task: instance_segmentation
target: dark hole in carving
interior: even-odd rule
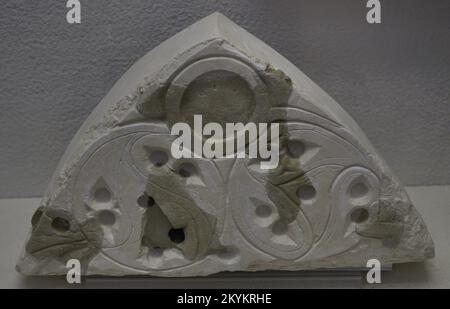
[[[112,211],[108,210],[101,210],[98,214],[98,219],[100,223],[100,224],[109,226],[114,225],[114,224],[116,220],[115,214]]]
[[[304,154],[305,150],[305,146],[301,141],[297,141],[293,140],[294,141],[289,141],[287,145],[287,152],[289,156],[294,158],[298,158]]]
[[[177,243],[182,243],[185,239],[185,234],[183,229],[175,229],[173,228],[169,230],[169,237],[172,242]]]
[[[258,217],[265,218],[269,217],[272,213],[272,209],[269,206],[265,205],[261,205],[257,207],[255,212]]]
[[[110,201],[111,197],[111,195],[108,189],[104,188],[100,188],[96,190],[95,193],[94,197],[97,202],[106,203]]]
[[[361,223],[365,221],[369,218],[369,213],[366,209],[362,208],[358,208],[354,210],[353,210],[350,217],[351,221],[357,223]]]
[[[178,170],[179,175],[186,178],[192,176],[195,172],[195,168],[193,164],[188,163],[185,163],[181,164]]]
[[[146,207],[150,207],[154,206],[155,202],[154,198],[152,197],[148,197],[146,205],[148,206]]]
[[[316,196],[316,192],[315,188],[311,185],[304,185],[300,187],[297,192],[298,197],[302,200],[311,200]]]
[[[168,160],[168,156],[164,151],[156,150],[157,151],[153,151],[150,155],[150,159],[151,163],[157,167],[160,167],[166,164]]]
[[[139,206],[145,208],[149,207],[153,207],[155,205],[155,201],[154,198],[145,194],[138,198],[137,202]]]
[[[53,228],[58,231],[63,232],[67,231],[70,229],[70,225],[69,221],[65,219],[60,217],[57,217],[53,219],[51,223],[52,228]]]

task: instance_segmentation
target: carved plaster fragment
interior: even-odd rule
[[[73,258],[81,260],[84,274],[111,275],[201,276],[223,271],[294,270],[329,268],[364,267],[369,259],[377,258],[383,263],[421,261],[434,256],[434,247],[424,222],[412,205],[405,191],[355,122],[340,106],[297,68],[271,48],[220,14],[214,13],[166,41],[143,57],[125,73],[87,119],[70,144],[55,172],[40,206],[33,217],[31,232],[17,266],[21,273],[31,275],[66,274],[66,260]],[[192,124],[193,115],[202,115],[204,122],[229,123],[278,123],[280,127],[280,154],[277,169],[262,170],[259,158],[173,158],[170,148],[175,138],[170,129],[177,122]],[[262,139],[260,134],[250,144]]]

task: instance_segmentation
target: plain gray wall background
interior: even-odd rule
[[[121,75],[139,58],[163,41],[199,19],[215,11],[220,11],[283,54],[340,103],[358,122],[374,145],[403,182],[408,185],[449,184],[450,178],[450,0],[382,0],[382,25],[369,25],[366,21],[366,0],[311,0],[307,1],[251,0],[206,1],[82,0],[82,24],[70,26],[66,21],[66,0],[33,0],[3,1],[0,10],[0,197],[25,197],[42,195],[52,173],[70,140],[88,115]]]

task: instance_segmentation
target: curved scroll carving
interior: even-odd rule
[[[165,42],[138,61],[118,82],[88,118],[70,144],[50,183],[46,194],[32,220],[32,230],[17,269],[26,274],[65,274],[65,259],[80,258],[85,274],[181,276],[205,275],[221,271],[282,269],[287,270],[365,266],[368,258],[378,258],[384,263],[419,261],[434,256],[433,244],[424,223],[408,199],[407,194],[354,121],[335,102],[293,65],[265,44],[220,14],[213,14]],[[229,123],[280,124],[280,140],[269,145],[280,149],[279,165],[271,170],[261,169],[262,158],[204,158],[197,153],[190,158],[176,159],[170,151],[175,137],[169,134],[174,123],[183,122],[192,128],[194,115],[202,115],[204,121],[217,123],[224,128]],[[269,130],[260,132],[244,146],[248,148],[258,144]],[[242,130],[234,137],[219,141],[225,143],[247,134]]]

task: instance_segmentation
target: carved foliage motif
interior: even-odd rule
[[[83,128],[91,137],[96,133],[97,137],[83,140],[77,148],[85,147],[70,169],[63,164],[61,174],[67,175],[58,191],[45,199],[45,205],[39,211],[49,217],[52,208],[69,204],[65,220],[79,226],[77,235],[93,235],[88,232],[96,228],[98,239],[87,238],[83,243],[96,248],[101,253],[89,251],[90,273],[179,275],[204,274],[222,270],[235,270],[276,268],[297,269],[336,266],[336,261],[326,262],[332,257],[348,254],[347,260],[338,261],[337,266],[359,265],[365,261],[354,256],[368,247],[380,251],[380,256],[387,256],[384,248],[399,248],[399,244],[408,241],[407,225],[424,223],[413,213],[407,219],[411,206],[401,187],[388,177],[386,169],[351,130],[323,107],[311,102],[303,93],[303,85],[269,62],[251,57],[225,39],[218,37],[187,48],[173,60],[163,66],[152,76],[142,79],[126,105],[121,101],[114,107],[112,121],[106,116],[99,122]],[[239,158],[217,159],[174,159],[169,150],[175,137],[170,134],[170,127],[178,121],[192,125],[193,114],[201,114],[205,122],[280,123],[280,144],[271,146],[280,148],[280,164],[274,170],[261,170],[258,159]],[[33,232],[27,246],[33,259],[41,259],[35,253],[37,234]],[[36,217],[33,229],[43,229],[49,222]],[[413,244],[418,251],[428,247],[429,238],[419,244]],[[110,273],[102,266],[105,260],[109,262]],[[82,226],[92,221],[87,231]],[[249,140],[249,145],[259,141]]]

